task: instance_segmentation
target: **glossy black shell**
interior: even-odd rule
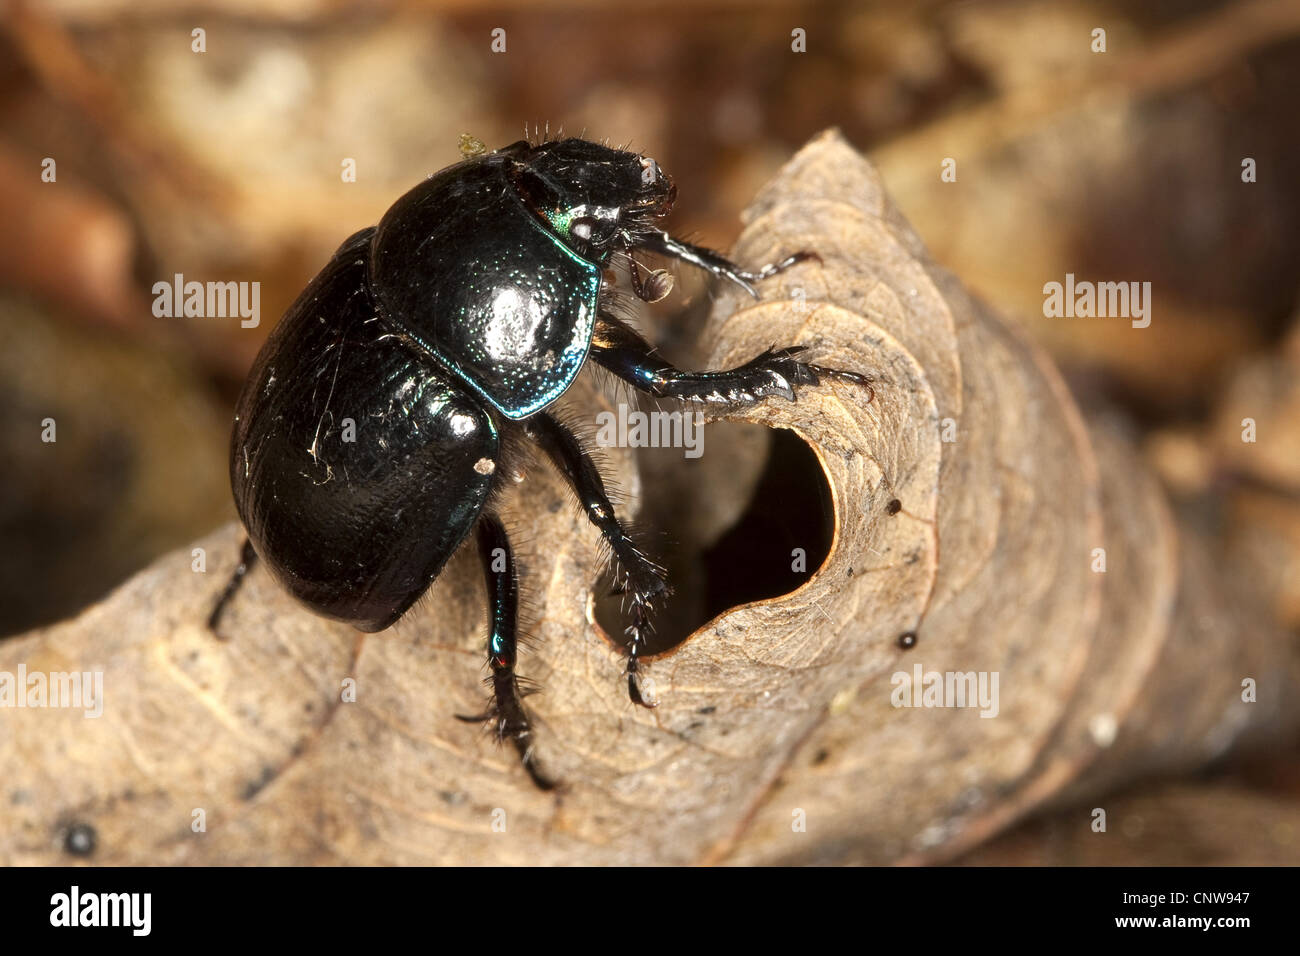
[[[372,632],[390,626],[421,595],[472,528],[492,490],[498,454],[498,433],[489,411],[474,391],[381,317],[371,281],[374,228],[349,238],[283,317],[261,352],[239,398],[232,441],[231,476],[236,505],[255,550],[283,586],[315,611]],[[346,418],[352,420],[356,440],[347,442]]]
[[[525,202],[509,173],[517,151],[510,148],[447,168],[409,191],[395,203],[379,222],[372,245],[370,276],[379,306],[390,320],[461,376],[463,381],[510,419],[522,419],[551,403],[570,386],[585,362],[594,328],[601,268],[571,250]]]

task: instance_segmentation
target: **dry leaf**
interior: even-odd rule
[[[794,594],[729,611],[648,667],[662,705],[652,713],[632,707],[618,678],[623,662],[592,621],[599,541],[552,470],[535,466],[516,489],[511,525],[526,534],[524,590],[533,597],[535,642],[520,667],[545,690],[531,699],[543,764],[566,784],[558,795],[535,790],[511,751],[451,716],[481,708],[486,607],[474,554],[461,552],[426,599],[391,631],[367,637],[299,610],[261,571],[253,573],[214,641],[202,622],[239,550],[233,526],[203,540],[209,573],[192,573],[189,551],[169,555],[76,620],[0,645],[0,671],[103,670],[104,716],[89,720],[70,710],[6,710],[0,747],[0,799],[12,823],[0,832],[0,861],[61,862],[63,834],[74,821],[96,829],[95,863],[482,863],[911,862],[951,858],[1046,801],[1150,770],[1201,764],[1241,739],[1291,722],[1282,709],[1295,664],[1274,632],[1224,600],[1201,542],[1178,530],[1153,482],[1110,427],[1091,433],[1050,364],[935,266],[885,195],[877,173],[834,132],[804,148],[755,201],[736,257],[754,263],[805,247],[822,256],[771,281],[757,305],[723,291],[706,334],[710,368],[736,364],[777,342],[810,345],[818,363],[871,373],[876,398],[843,383],[803,391],[797,403],[770,401],[737,418],[795,431],[816,449],[836,504],[835,540],[824,566]],[[892,707],[892,675],[914,668],[998,675],[998,711]],[[636,495],[635,463],[627,453],[612,460],[619,485]],[[1242,678],[1258,680],[1259,703],[1242,703]],[[356,680],[356,703],[340,701],[346,679]],[[899,646],[904,631],[919,635],[910,651]],[[573,394],[591,409],[595,392]]]

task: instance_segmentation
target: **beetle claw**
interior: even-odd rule
[[[638,677],[636,671],[631,671],[627,674],[629,698],[635,704],[650,709],[656,709],[659,705],[659,701],[655,699],[647,699],[642,693]]]

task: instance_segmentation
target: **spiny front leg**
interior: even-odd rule
[[[753,272],[744,270],[716,251],[679,240],[665,232],[656,230],[638,237],[636,244],[637,248],[688,263],[706,271],[715,277],[728,280],[739,286],[756,299],[760,296],[752,284],[778,274],[800,262],[811,260],[820,260],[816,253],[805,251],[798,252],[776,263],[768,264]]]
[[[516,747],[523,765],[537,787],[543,790],[554,789],[555,783],[539,771],[534,754],[532,728],[522,702],[523,697],[515,671],[518,637],[518,575],[513,552],[504,526],[495,515],[484,514],[478,522],[478,543],[488,591],[490,628],[488,649],[493,697],[486,713],[470,717],[457,715],[459,719],[469,722],[490,721],[498,740],[510,740]]]
[[[874,398],[869,378],[865,375],[803,363],[794,356],[805,350],[799,346],[771,350],[736,368],[719,371],[689,372],[679,369],[659,357],[652,346],[634,330],[617,318],[600,313],[590,355],[599,364],[635,387],[654,396],[724,406],[747,405],[772,395],[794,400],[796,385],[818,385],[823,378],[831,378],[868,388]]]
[[[664,570],[637,547],[616,516],[598,469],[573,433],[555,418],[545,413],[539,413],[526,420],[524,426],[527,434],[542,447],[572,485],[587,516],[600,531],[610,548],[616,564],[617,585],[629,603],[626,635],[629,639],[627,672],[629,697],[635,704],[650,707],[657,706],[643,695],[639,679],[639,658],[652,631],[651,615],[656,601],[666,597],[669,591]]]

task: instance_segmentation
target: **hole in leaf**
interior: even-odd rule
[[[653,556],[667,567],[673,592],[656,610],[649,655],[669,650],[717,616],[734,607],[791,593],[811,578],[828,556],[834,527],[833,501],[824,473],[813,450],[795,432],[750,424],[714,423],[704,427],[703,455],[687,460],[680,449],[639,449],[645,499],[634,531]],[[620,595],[606,595],[609,581],[600,582],[594,615],[610,639],[621,642],[626,624]]]

